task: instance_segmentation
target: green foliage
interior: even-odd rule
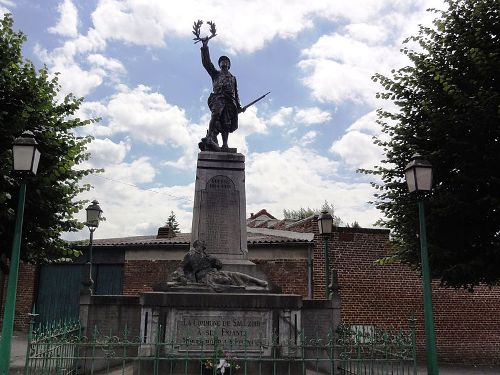
[[[296,210],[290,209],[291,210],[283,209],[283,215],[284,219],[301,220],[314,215],[319,215],[321,212],[326,210],[328,212],[333,216],[334,220],[334,225],[337,226],[341,225],[342,221],[339,217],[334,214],[335,210],[334,209],[334,205],[329,203],[325,200],[321,208],[312,209],[308,207],[306,208],[300,208]]]
[[[411,60],[411,65],[397,70],[389,77],[378,74],[372,78],[385,88],[378,96],[393,102],[397,108],[394,112],[379,110],[379,122],[389,139],[380,138],[375,141],[385,150],[385,159],[382,165],[365,172],[377,176],[380,182],[373,183],[378,190],[374,204],[385,214],[384,224],[392,230],[394,250],[389,256],[420,268],[417,197],[408,194],[403,175],[404,168],[416,151],[432,162],[434,170],[434,188],[425,198],[430,262],[432,274],[448,286],[470,288],[480,283],[495,284],[500,278],[500,29],[500,8],[498,0],[446,0],[447,8],[444,12],[433,10],[437,15],[432,28],[421,27],[417,36],[410,38],[402,51]],[[412,49],[407,45],[413,42],[418,43],[418,49]]]
[[[170,226],[176,234],[182,232],[180,231],[178,222],[177,222],[175,213],[172,210],[171,213],[167,220],[166,225]]]
[[[360,224],[356,221],[355,221],[351,224],[347,224],[347,227],[356,228],[361,228]]]
[[[91,137],[77,137],[73,129],[90,124],[93,120],[82,121],[72,116],[83,101],[69,94],[60,103],[56,99],[59,89],[57,78],[49,79],[46,68],[37,71],[31,62],[23,59],[21,50],[26,38],[22,32],[14,32],[12,28],[13,22],[11,16],[7,14],[0,21],[0,244],[0,255],[5,261],[10,255],[20,180],[12,173],[12,157],[11,148],[13,140],[26,130],[32,131],[39,145],[41,156],[37,176],[27,180],[27,189],[21,255],[23,260],[33,262],[62,257],[71,257],[75,254],[60,237],[61,233],[79,230],[82,226],[74,217],[86,202],[76,200],[76,196],[81,192],[90,189],[88,185],[79,185],[81,178],[96,171],[89,169],[75,168],[89,157],[85,146],[91,141]],[[4,261],[1,267],[6,269]]]

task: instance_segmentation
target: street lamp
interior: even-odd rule
[[[319,234],[323,237],[324,241],[324,261],[325,267],[325,299],[330,299],[331,297],[330,285],[329,276],[330,272],[329,259],[328,238],[332,232],[333,228],[333,219],[332,215],[328,213],[325,209],[319,216],[317,220]]]
[[[425,221],[424,204],[423,199],[418,199],[420,231],[420,241],[424,305],[424,319],[426,338],[427,365],[428,375],[437,375],[439,372],[438,368],[436,343],[432,307],[432,300],[431,281],[427,247],[426,228]],[[432,165],[418,154],[414,154],[410,162],[406,167],[404,172],[409,191],[410,193],[427,191],[431,190],[432,184]]]
[[[97,228],[101,219],[102,211],[97,200],[93,200],[91,204],[86,209],[86,215],[87,219],[85,224],[89,229],[90,233],[89,250],[89,255],[87,264],[88,270],[88,280],[87,282],[89,290],[89,294],[92,295],[93,293],[94,283],[92,277],[92,271],[93,253],[92,255],[93,247],[93,233]]]
[[[14,322],[18,276],[20,255],[20,250],[25,201],[26,189],[26,183],[24,178],[31,175],[36,175],[40,158],[40,153],[37,147],[37,143],[32,132],[26,130],[22,135],[14,140],[13,145],[13,169],[15,174],[21,177],[21,181],[16,216],[15,226],[10,263],[7,292],[5,303],[0,348],[0,375],[6,375],[9,371],[12,337]]]

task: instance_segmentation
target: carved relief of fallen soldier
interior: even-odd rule
[[[172,281],[176,282],[182,285],[189,283],[197,283],[206,285],[210,287],[215,291],[223,291],[224,287],[231,286],[267,288],[268,284],[267,282],[249,275],[238,272],[226,271],[221,270],[222,264],[219,259],[205,252],[206,247],[203,241],[195,240],[193,246],[185,256],[180,266],[172,275]]]

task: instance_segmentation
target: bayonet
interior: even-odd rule
[[[241,108],[242,111],[246,110],[246,109],[259,101],[269,94],[271,92],[267,92],[267,93],[261,96],[248,104]]]

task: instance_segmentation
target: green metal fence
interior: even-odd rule
[[[184,374],[217,375],[217,365],[223,358],[229,366],[225,368],[224,375],[239,374],[297,374],[310,375],[317,374],[348,375],[352,374],[391,375],[416,374],[415,342],[415,331],[413,327],[409,332],[383,330],[369,326],[355,326],[343,324],[323,337],[310,338],[300,335],[292,342],[280,341],[278,334],[267,340],[263,339],[256,345],[261,349],[256,351],[254,341],[252,352],[244,345],[245,340],[239,340],[238,345],[230,340],[221,345],[216,333],[211,345],[204,346],[204,340],[195,337],[186,339],[182,342],[165,342],[159,332],[153,343],[146,343],[139,337],[129,337],[127,327],[119,334],[112,332],[103,333],[96,326],[89,337],[82,336],[80,324],[76,321],[63,321],[59,323],[35,327],[33,323],[29,331],[25,375],[58,374],[120,374],[125,375],[158,374],[165,375]]]

